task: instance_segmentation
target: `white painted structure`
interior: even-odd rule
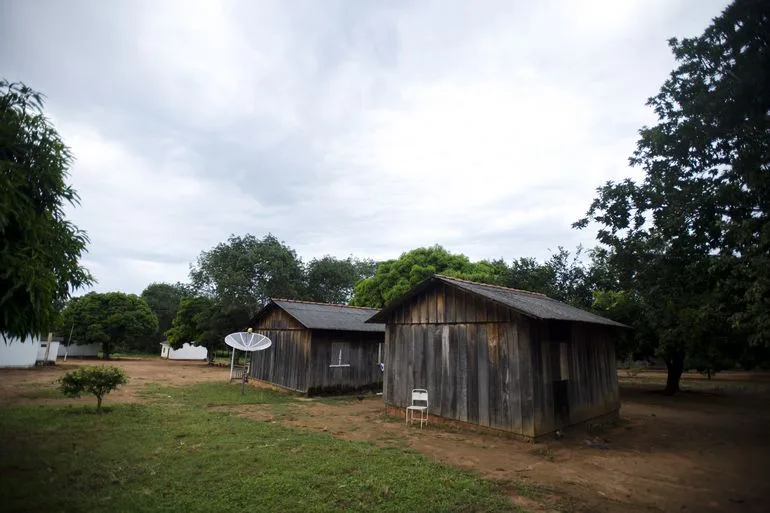
[[[46,341],[41,341],[40,345],[37,352],[37,362],[45,362],[47,354],[47,363],[51,364],[51,363],[55,364],[58,354],[58,350],[60,343],[59,341],[50,341],[50,350],[47,350],[48,342]]]
[[[86,344],[82,344],[72,343],[68,346],[63,343],[59,345],[58,352],[58,356],[63,357],[97,357],[102,345],[98,343]]]
[[[161,343],[161,357],[164,358],[174,360],[207,360],[207,348],[188,343],[184,343],[180,349],[172,349],[169,344],[165,343]]]
[[[23,340],[9,337],[4,339],[0,335],[0,368],[18,367],[17,368],[33,367],[37,361],[38,352],[41,347],[40,339],[36,337],[29,337]]]

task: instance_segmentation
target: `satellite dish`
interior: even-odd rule
[[[272,341],[267,337],[261,334],[249,332],[238,332],[227,335],[224,339],[227,345],[236,349],[248,352],[259,351],[267,349],[272,346]]]

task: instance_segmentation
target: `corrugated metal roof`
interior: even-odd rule
[[[298,321],[302,325],[309,329],[376,332],[385,332],[385,324],[365,323],[378,309],[358,307],[343,305],[311,302],[282,299],[272,299],[270,303],[257,315],[257,319],[269,308],[271,303],[281,308]]]
[[[571,321],[622,327],[627,328],[628,326],[572,306],[538,293],[469,281],[441,275],[435,275],[424,282],[416,286],[404,296],[371,318],[372,322],[380,322],[387,316],[391,309],[404,302],[437,280],[466,291],[486,298],[497,303],[510,308],[524,315],[538,319]]]

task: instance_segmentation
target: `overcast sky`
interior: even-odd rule
[[[3,0],[0,4],[0,76],[29,85],[47,95],[47,111],[76,157],[70,176],[83,201],[70,217],[92,240],[84,262],[98,280],[95,290],[139,292],[152,281],[186,281],[189,265],[200,253],[233,234],[277,235],[307,260],[322,255],[394,258],[405,250],[437,243],[473,258],[546,257],[558,246],[593,245],[595,232],[569,228],[587,209],[600,183],[641,173],[627,165],[640,127],[655,120],[645,100],[655,94],[674,65],[666,39],[698,35],[728,3],[723,0],[376,1],[105,1]]]

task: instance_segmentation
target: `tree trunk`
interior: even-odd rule
[[[666,386],[664,390],[664,395],[674,395],[680,391],[679,384],[684,368],[684,354],[680,355],[674,355],[673,357],[667,358],[665,360],[667,367],[667,379]]]
[[[109,360],[110,358],[110,348],[109,344],[105,343],[103,343],[103,348],[102,346],[103,354],[103,359],[105,360]]]
[[[97,412],[101,412],[101,408],[103,396],[97,396]]]

